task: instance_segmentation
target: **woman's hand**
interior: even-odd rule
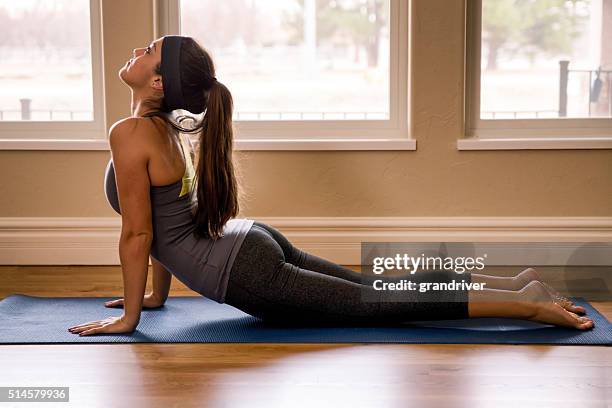
[[[77,332],[81,336],[92,334],[105,333],[130,333],[134,331],[138,323],[135,324],[132,322],[127,321],[124,315],[120,316],[113,316],[102,320],[94,321],[71,327],[68,330],[72,333],[76,334]]]
[[[157,298],[153,293],[149,293],[144,295],[142,308],[156,308],[162,306],[165,302]],[[124,306],[124,298],[114,300],[105,302],[105,307],[113,307]]]

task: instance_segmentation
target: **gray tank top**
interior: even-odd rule
[[[223,236],[217,240],[194,237],[195,224],[191,210],[190,192],[193,186],[194,167],[189,153],[190,145],[186,134],[179,134],[183,155],[187,164],[183,178],[175,183],[163,186],[151,186],[150,192],[152,212],[153,238],[150,255],[159,262],[178,279],[188,287],[198,293],[219,303],[224,302],[230,272],[237,253],[244,239],[254,222],[250,219],[230,219],[224,227]],[[113,209],[120,214],[120,210],[112,157],[108,163],[105,173],[105,192],[107,200]]]

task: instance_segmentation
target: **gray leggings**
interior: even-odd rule
[[[469,271],[459,275],[452,271],[431,271],[396,277],[366,276],[347,268],[303,251],[295,247],[278,231],[265,223],[255,222],[243,241],[230,272],[225,303],[266,321],[288,325],[296,324],[321,325],[385,325],[417,320],[459,319],[468,317],[468,290],[440,291],[394,291],[373,289],[372,282],[376,279],[393,282],[403,278],[416,282],[472,282]]]

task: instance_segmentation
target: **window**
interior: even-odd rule
[[[0,40],[0,89],[0,145],[4,148],[47,148],[56,141],[63,140],[68,148],[96,145],[106,149],[103,112],[101,51],[100,40],[100,0],[23,0],[16,2],[12,0],[0,0],[0,21],[4,34]]]
[[[408,2],[397,0],[288,0],[278,1],[256,0],[175,0],[158,2],[159,21],[158,35],[177,34],[195,37],[213,56],[218,80],[227,85],[234,99],[234,122],[237,130],[236,149],[415,149],[415,142],[408,135]]]
[[[466,87],[466,139],[458,140],[459,149],[552,148],[612,148],[612,50],[606,40],[612,33],[612,0],[467,0],[466,42],[467,52]]]

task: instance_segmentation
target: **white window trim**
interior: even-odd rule
[[[90,33],[92,64],[93,107],[94,121],[0,121],[0,150],[109,150],[108,144],[106,140],[104,96],[103,65],[101,33],[101,0],[90,0]]]
[[[410,118],[410,87],[409,53],[410,49],[409,38],[412,1],[398,0],[390,0],[390,120],[352,120],[335,121],[331,120],[319,121],[314,120],[296,121],[234,121],[236,131],[235,150],[416,150],[416,140],[411,139]],[[154,0],[155,20],[155,37],[172,34],[180,34],[180,23],[179,0]]]
[[[465,104],[465,136],[457,141],[458,150],[508,150],[531,149],[608,149],[612,148],[612,118],[594,118],[524,119],[502,120],[480,119],[480,109],[481,23],[482,0],[466,0],[465,25],[466,29],[465,36],[466,55],[465,74],[466,93]]]

